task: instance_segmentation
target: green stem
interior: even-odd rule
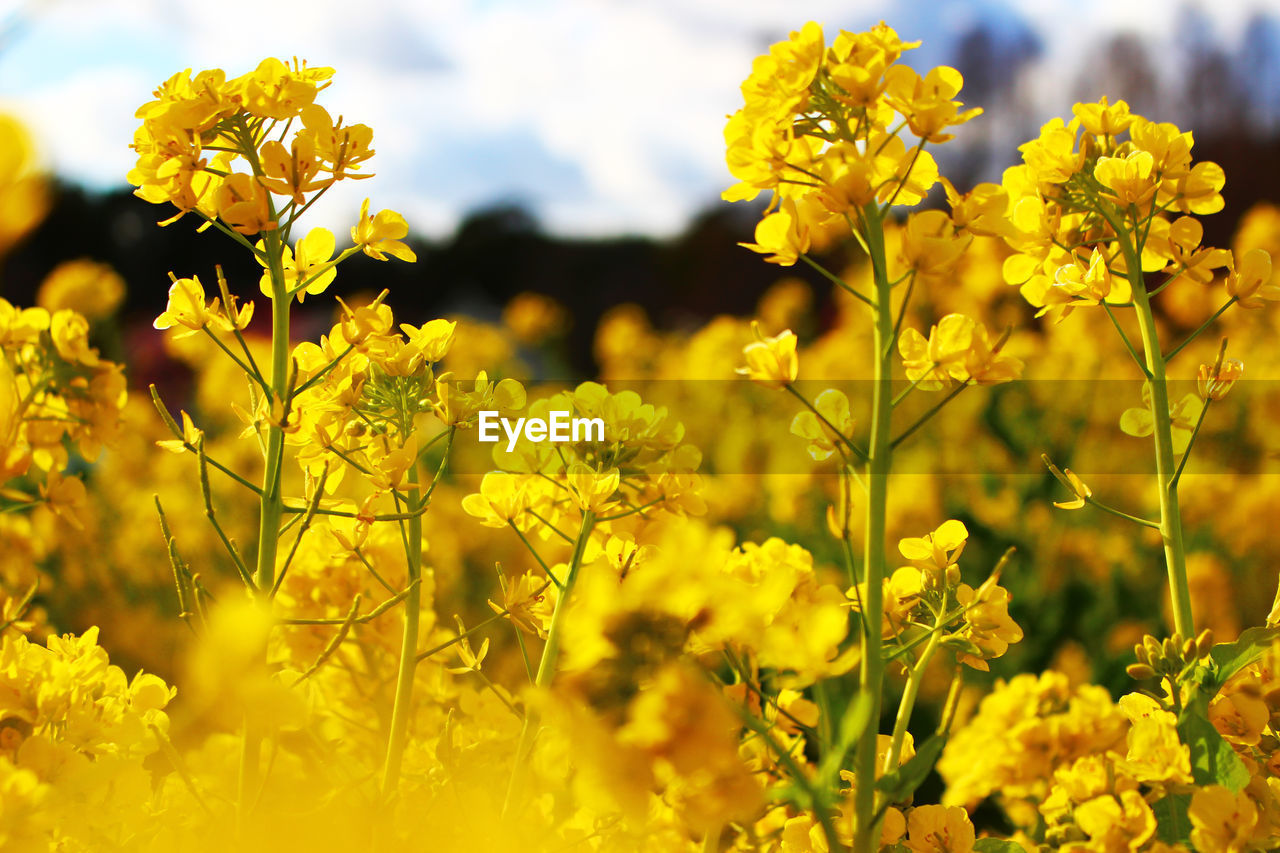
[[[798,256],[808,265],[828,280],[866,304],[874,310],[877,306],[867,297],[855,289],[841,278],[828,270],[807,255],[802,253]]]
[[[856,814],[855,853],[873,853],[878,847],[878,827],[875,818],[875,758],[884,671],[881,630],[886,553],[885,549],[887,488],[891,466],[892,364],[886,353],[893,329],[882,217],[875,204],[871,203],[865,208],[866,234],[876,291],[876,304],[873,349],[874,385],[868,467],[863,579],[865,583],[863,654],[859,688],[869,697],[871,721],[858,742],[854,763],[856,782],[854,809]]]
[[[897,769],[910,719],[926,670],[939,646],[943,635],[942,628],[946,614],[945,601],[940,609],[935,624],[935,629],[915,665],[909,670],[907,682],[900,700],[889,750],[885,758],[884,771],[887,773]]]
[[[827,843],[828,851],[844,849],[839,842],[829,805],[821,790],[815,787],[814,783],[788,750],[782,746],[772,734],[768,725],[743,710],[740,715],[747,727],[763,739],[777,756],[778,762],[787,772],[793,785],[802,793],[803,801],[797,804],[803,807],[807,806],[813,809],[818,819]],[[875,731],[872,726],[868,730]]]
[[[1129,514],[1103,503],[1091,497],[1085,498],[1086,503],[1112,515],[1122,518],[1148,528],[1160,530],[1162,526],[1157,522],[1152,521]]]
[[[1195,637],[1176,481],[1171,421],[1166,374],[1166,359],[1162,353],[1154,318],[1137,250],[1130,239],[1126,237],[1119,242],[1125,257],[1150,383],[1150,409],[1152,416],[1160,511],[1160,531],[1162,536],[1174,619],[1175,631],[1185,637]],[[1104,213],[1118,234],[1126,234],[1109,215]]]
[[[409,519],[406,543],[407,575],[410,588],[405,604],[402,641],[397,678],[397,682],[381,788],[385,796],[394,792],[398,786],[411,709],[420,625],[421,598],[422,516],[415,512]],[[417,509],[420,499],[417,466],[413,465],[408,472],[409,483],[408,502],[411,510]]]
[[[585,549],[595,522],[595,515],[591,510],[583,513],[581,528],[574,547],[563,588],[556,602],[534,682],[536,688],[544,689],[550,686],[555,674],[560,647],[563,617],[575,586]],[[531,708],[526,715],[502,812],[507,813],[524,776],[524,767],[535,740],[540,722],[539,714]]]
[[[1202,332],[1206,329],[1237,301],[1238,297],[1233,296],[1210,317],[1195,330],[1182,342],[1163,357],[1166,364],[1169,362],[1187,346],[1196,340]]]
[[[1170,487],[1176,487],[1179,481],[1185,466],[1188,460],[1204,421],[1212,399],[1206,399],[1203,403],[1201,411],[1194,428],[1191,436],[1179,462],[1176,470],[1170,482]]]
[[[1134,362],[1147,378],[1150,378],[1147,368],[1137,353],[1135,348],[1127,335],[1124,331],[1108,304],[1105,300],[1100,303],[1104,309]]]
[[[268,439],[263,479],[260,495],[260,523],[254,581],[259,601],[266,607],[270,607],[270,591],[273,587],[283,503],[281,488],[281,474],[284,440],[283,427],[268,417]],[[269,416],[275,400],[283,400],[287,393],[290,333],[290,301],[285,288],[282,258],[282,245],[277,232],[266,232],[265,241],[272,284],[272,327],[271,398],[266,401]],[[246,713],[240,766],[238,799],[241,819],[246,815],[258,785],[262,733],[257,722]]]
[[[797,398],[810,412],[830,430],[834,438],[861,460],[867,461],[868,457],[866,452],[861,449],[807,399],[792,384],[788,383],[784,387],[787,391]]]
[[[588,511],[584,514],[581,526],[564,583],[564,589],[557,602],[548,631],[548,636],[540,661],[535,683],[539,687],[548,687],[553,679],[558,658],[562,620],[568,601],[572,594],[580,568],[585,548],[595,521],[594,512]]]
[[[819,710],[818,735],[820,759],[825,758],[833,743],[834,738],[832,714],[832,705],[829,687],[826,681],[820,680],[813,685],[812,690],[813,696]]]
[[[928,422],[935,415],[967,388],[971,385],[972,379],[967,379],[949,392],[944,398],[928,410],[909,427],[905,430],[890,443],[891,448],[895,448]]]

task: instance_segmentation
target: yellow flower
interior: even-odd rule
[[[42,282],[37,297],[37,303],[52,313],[65,308],[76,310],[90,319],[104,318],[114,312],[124,297],[125,291],[124,280],[108,265],[82,259],[59,264]]]
[[[175,453],[182,453],[186,451],[188,445],[194,447],[198,446],[204,432],[196,427],[189,414],[184,409],[181,413],[182,425],[182,438],[158,440],[155,445]]]
[[[1209,719],[1227,741],[1246,746],[1254,746],[1258,744],[1269,721],[1270,713],[1267,703],[1254,691],[1247,689],[1232,689],[1230,684],[1210,704]]]
[[[1250,839],[1259,818],[1258,808],[1245,790],[1235,794],[1225,788],[1215,784],[1196,789],[1187,812],[1192,824],[1191,840],[1197,850],[1219,853],[1239,853],[1251,847]]]
[[[962,89],[963,77],[956,69],[945,66],[934,67],[924,78],[907,66],[895,66],[886,73],[888,101],[906,118],[909,127],[916,136],[928,142],[941,143],[951,140],[954,135],[942,132],[948,127],[964,123],[982,114],[981,107],[960,113],[961,102],[951,100]]]
[[[807,451],[814,460],[821,461],[831,456],[835,451],[840,437],[847,437],[853,428],[853,420],[850,414],[849,401],[844,393],[835,389],[826,389],[818,395],[813,404],[822,419],[809,410],[799,411],[792,422],[790,430],[792,434],[809,440]],[[832,426],[839,432],[838,436],[833,433]]]
[[[969,379],[980,385],[989,385],[1009,382],[1020,377],[1024,366],[1022,361],[1014,356],[1002,353],[1003,339],[997,341],[995,345],[991,345],[986,328],[980,324],[975,323],[971,344],[965,360],[965,366]]]
[[[1065,124],[1061,118],[1055,118],[1042,126],[1039,137],[1020,146],[1026,166],[1030,169],[1037,181],[1057,184],[1067,182],[1084,164],[1084,153],[1075,151],[1077,127],[1075,121],[1070,125]]]
[[[0,347],[18,347],[24,344],[33,343],[39,338],[41,332],[49,329],[51,321],[50,312],[44,308],[36,307],[21,309],[0,297]]]
[[[204,291],[198,277],[176,279],[170,287],[167,308],[154,320],[153,327],[162,331],[179,325],[188,330],[181,333],[176,337],[184,337],[205,328],[216,314],[218,299],[206,305]]]
[[[1265,250],[1256,248],[1248,251],[1240,258],[1238,272],[1234,256],[1228,263],[1229,272],[1226,278],[1226,289],[1229,295],[1236,298],[1242,308],[1252,309],[1262,307],[1265,301],[1280,301],[1280,286],[1271,283],[1272,267],[1271,255]]]
[[[372,177],[372,173],[357,173],[363,163],[375,154],[370,147],[372,139],[372,129],[363,124],[349,125],[335,124],[325,108],[314,104],[303,109],[300,114],[304,128],[299,137],[313,139],[316,155],[324,169],[330,172],[335,180],[350,179],[364,179]]]
[[[1160,708],[1154,700],[1142,694],[1133,693],[1122,697],[1118,704],[1131,720],[1131,725],[1127,738],[1127,753],[1123,762],[1119,765],[1120,773],[1110,772],[1111,778],[1129,776],[1137,782],[1149,784],[1191,783],[1190,747],[1180,742],[1176,726],[1177,720],[1175,715]]]
[[[305,63],[295,63],[293,69],[276,58],[266,58],[260,63],[255,70],[230,83],[230,88],[240,90],[244,107],[252,116],[282,120],[293,118],[314,101],[318,90],[328,85],[326,81],[333,75],[333,69],[324,67],[308,68]]]
[[[952,271],[973,239],[970,234],[958,232],[947,213],[937,210],[928,210],[911,215],[902,233],[901,258],[906,266],[926,276],[940,276]]]
[[[786,330],[773,337],[762,337],[757,323],[753,323],[752,329],[758,340],[744,346],[743,353],[747,363],[745,367],[737,368],[736,372],[766,387],[780,388],[794,381],[798,374],[798,361],[796,353],[797,338],[793,332]]]
[[[808,252],[811,243],[809,229],[799,216],[795,201],[786,200],[779,209],[761,219],[755,229],[755,243],[742,243],[738,244],[759,253],[770,255],[764,260],[784,266],[793,266],[801,254]]]
[[[61,309],[52,314],[50,326],[50,336],[59,355],[68,362],[93,367],[99,365],[98,350],[88,346],[89,323],[85,317],[70,309]]]
[[[514,297],[505,307],[502,314],[503,325],[522,343],[529,345],[537,345],[565,328],[567,315],[564,308],[555,300],[540,293],[524,292]]]
[[[1170,407],[1171,433],[1174,454],[1182,454],[1189,444],[1203,404],[1196,394],[1188,393]],[[1144,382],[1142,393],[1144,407],[1130,407],[1123,412],[1120,421],[1120,429],[1128,435],[1136,437],[1150,436],[1154,429],[1154,422],[1151,410],[1151,390],[1149,382]]]
[[[401,324],[400,328],[408,338],[410,345],[419,350],[427,362],[434,363],[441,361],[447,353],[453,342],[457,322],[440,319],[434,319],[418,328],[409,324]]]
[[[1006,216],[1009,204],[1009,194],[1003,186],[993,183],[980,183],[967,193],[961,195],[947,178],[942,177],[938,180],[943,185],[948,202],[951,208],[951,218],[956,227],[972,234],[986,236],[999,236],[1012,235],[1011,227]]]
[[[927,340],[919,331],[908,328],[901,333],[898,344],[907,379],[923,390],[936,390],[957,382],[974,382],[985,385],[1007,382],[1020,376],[1023,365],[1016,357],[1000,354],[1001,340],[994,346],[990,343],[986,329],[971,318],[960,314],[945,315],[932,329]]]
[[[956,602],[964,608],[964,626],[961,635],[975,644],[981,651],[981,657],[963,652],[957,656],[960,662],[980,671],[989,671],[986,660],[1002,656],[1007,650],[1010,644],[1018,642],[1023,638],[1023,632],[1008,614],[1009,592],[995,583],[993,579],[988,579],[976,591],[967,584],[960,584],[956,590]]]
[[[34,147],[28,133],[21,123],[11,116],[0,115],[0,252],[6,252],[24,235],[37,225],[44,217],[49,207],[50,192],[46,178],[36,172]]]
[[[753,63],[751,75],[740,85],[748,110],[761,113],[776,121],[803,110],[808,101],[809,88],[822,63],[824,44],[823,31],[816,22],[808,22],[798,31],[791,32],[788,39],[772,45],[768,54],[758,57]]]
[[[858,147],[845,141],[839,141],[824,152],[811,169],[823,182],[813,193],[825,210],[837,214],[842,214],[860,209],[877,198],[880,193],[887,189],[890,182],[897,183],[898,170],[907,168],[898,156],[903,150],[901,140],[886,138],[885,145],[877,156],[870,156]],[[781,229],[780,219],[775,225],[781,230],[780,238],[774,239],[773,244],[789,235],[789,231]],[[761,229],[757,226],[757,240],[763,244]],[[907,203],[908,192],[903,192],[903,203]],[[801,236],[797,229],[796,240]]]
[[[215,194],[215,206],[219,217],[230,227],[241,234],[250,235],[277,229],[278,223],[271,218],[269,194],[253,175],[234,173],[222,181]]]
[[[962,807],[927,804],[912,809],[907,819],[907,840],[904,845],[914,853],[969,853],[974,849],[975,832],[966,810]]]
[[[366,199],[362,204],[358,223],[351,230],[352,240],[365,254],[378,260],[387,261],[387,253],[406,262],[416,262],[416,254],[400,239],[408,235],[408,226],[401,215],[391,210],[382,210],[372,217],[368,213],[370,201]]]
[[[1094,169],[1094,177],[1104,186],[1112,190],[1112,196],[1123,206],[1136,205],[1140,207],[1146,204],[1155,194],[1157,183],[1153,175],[1154,159],[1150,153],[1145,151],[1134,151],[1124,157],[1100,157]]]
[[[358,306],[353,310],[340,297],[338,301],[344,308],[339,327],[341,335],[348,343],[364,348],[373,340],[385,335],[391,330],[394,319],[391,308],[380,301]]]
[[[270,140],[262,145],[259,154],[264,174],[260,179],[261,183],[272,192],[291,197],[295,204],[305,204],[305,194],[332,184],[333,178],[317,179],[320,171],[320,164],[315,155],[315,143],[312,136],[305,134],[297,134],[288,150],[279,140]]]
[[[500,585],[502,592],[502,605],[489,599],[488,605],[497,614],[505,614],[520,630],[545,637],[554,608],[557,589],[549,580],[535,576],[533,572],[527,572],[514,581],[509,581],[504,575],[500,575]]]
[[[1086,131],[1099,136],[1116,136],[1129,128],[1135,117],[1130,112],[1129,106],[1125,100],[1118,100],[1113,104],[1109,103],[1108,99],[1104,94],[1097,103],[1077,103],[1072,108],[1073,113],[1080,121]]]
[[[284,285],[287,292],[297,291],[298,302],[302,302],[307,294],[320,294],[336,279],[337,269],[329,265],[335,249],[335,237],[328,229],[318,227],[311,229],[306,236],[298,241],[292,251],[287,245],[283,247],[283,261]],[[260,278],[260,289],[265,296],[274,297],[270,271],[265,268]],[[299,290],[308,281],[307,287]],[[261,240],[257,246],[262,247]]]
[[[1098,850],[1138,850],[1155,834],[1156,820],[1153,812],[1140,793],[1134,790],[1125,790],[1117,796],[1105,795],[1096,797],[1076,807],[1074,815],[1077,824],[1090,838]]]
[[[1160,189],[1160,202],[1166,204],[1171,203],[1178,211],[1202,215],[1215,213],[1222,210],[1225,203],[1220,191],[1225,184],[1225,174],[1218,164],[1210,162],[1201,162],[1175,179],[1162,181]]]
[[[482,524],[489,527],[502,528],[523,514],[529,503],[522,477],[504,472],[490,472],[485,474],[481,482],[480,492],[465,496],[462,501],[462,507],[465,512],[481,520]]]
[[[466,628],[461,618],[455,615],[460,639],[457,644],[457,653],[462,666],[450,667],[445,667],[446,671],[452,674],[461,675],[472,672],[479,673],[483,662],[489,650],[490,642],[488,637],[484,638],[478,651],[473,651],[466,633]]]
[[[964,549],[968,535],[967,527],[961,522],[953,519],[944,522],[933,532],[923,537],[904,538],[899,541],[899,552],[917,568],[934,578],[942,578],[953,574],[958,581],[958,571],[954,568]]]
[[[77,529],[83,529],[83,524],[78,517],[87,502],[87,491],[82,481],[77,477],[64,477],[58,469],[49,470],[46,482],[41,484],[39,490],[42,497],[53,512]]]
[[[515,379],[505,378],[495,383],[489,380],[486,371],[480,371],[473,383],[470,391],[463,390],[461,381],[456,379],[451,371],[436,378],[437,413],[445,424],[453,426],[465,423],[481,409],[493,408],[504,414],[523,408],[527,400],[525,388]]]
[[[679,804],[681,818],[698,831],[704,832],[730,821],[742,821],[756,814],[762,803],[761,785],[739,755],[740,720],[720,694],[700,672],[680,663],[666,664],[627,706],[625,723],[617,730],[617,742],[623,746],[640,750],[653,761],[657,776],[667,782],[669,795]]]
[[[816,165],[815,160],[822,144],[817,140],[797,136],[788,128],[784,129],[774,122],[747,115],[746,110],[739,110],[727,122],[724,132],[726,144],[726,161],[730,172],[740,182],[721,193],[725,201],[753,200],[762,189],[776,189],[784,177],[800,176],[799,168],[807,170]]]
[[[1221,400],[1236,382],[1242,377],[1244,370],[1243,362],[1237,359],[1225,359],[1219,364],[1212,365],[1206,364],[1200,365],[1197,377],[1197,390],[1201,400]]]
[[[1113,276],[1109,267],[1110,260],[1095,247],[1090,256],[1086,266],[1077,255],[1072,262],[1058,267],[1053,283],[1043,295],[1045,306],[1035,315],[1056,314],[1055,321],[1060,321],[1070,314],[1074,307],[1086,305],[1095,306],[1107,301],[1114,303],[1129,301],[1132,297],[1128,281]]]
[[[1130,128],[1130,138],[1135,148],[1149,153],[1153,156],[1155,170],[1166,175],[1178,175],[1186,172],[1191,162],[1192,132],[1182,131],[1171,123],[1157,123],[1135,115]]]
[[[567,473],[568,484],[579,507],[584,511],[597,512],[610,504],[619,487],[620,477],[618,469],[612,468],[599,473],[582,463],[573,463]]]

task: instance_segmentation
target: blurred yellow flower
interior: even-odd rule
[[[40,286],[37,296],[37,304],[52,313],[64,308],[76,310],[91,320],[106,317],[116,310],[125,295],[125,285],[123,279],[108,265],[82,259],[61,263],[47,276]]]

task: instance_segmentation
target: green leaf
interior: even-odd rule
[[[885,794],[886,802],[894,803],[902,802],[911,796],[928,775],[941,754],[946,742],[946,735],[935,734],[924,742],[913,757],[894,771],[886,774],[877,781],[876,788]]]
[[[819,777],[827,784],[834,780],[848,753],[861,737],[871,720],[871,702],[869,693],[859,693],[848,703],[842,716],[836,744],[823,759],[819,769]]]
[[[1224,740],[1209,720],[1195,713],[1184,713],[1178,724],[1178,730],[1183,742],[1189,746],[1194,780],[1199,785],[1217,784],[1226,787],[1234,793],[1238,792],[1250,781],[1250,774],[1230,744]]]
[[[1190,823],[1188,812],[1190,801],[1190,795],[1180,795],[1170,794],[1153,804],[1152,809],[1157,821],[1157,838],[1168,844],[1189,843]]]
[[[1245,630],[1235,642],[1218,644],[1212,647],[1210,654],[1217,667],[1215,682],[1218,688],[1242,669],[1257,661],[1276,639],[1280,638],[1280,628],[1256,627]]]
[[[979,853],[1025,853],[1025,849],[1021,845],[1014,841],[996,838],[983,838],[976,841],[973,849]]]

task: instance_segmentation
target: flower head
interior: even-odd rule
[[[400,239],[407,235],[408,227],[402,216],[391,210],[383,210],[371,217],[368,212],[370,202],[368,198],[362,204],[358,223],[350,229],[353,241],[365,254],[378,260],[387,260],[387,253],[406,262],[416,262],[416,254]]]

